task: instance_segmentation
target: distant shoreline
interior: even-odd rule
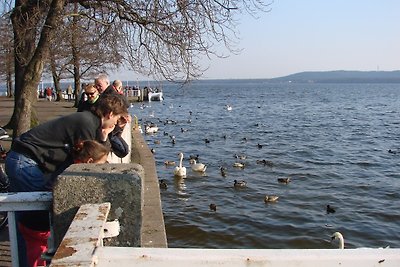
[[[241,78],[237,79],[233,78],[223,79],[201,79],[193,81],[191,83],[221,81],[261,81],[271,83],[306,83],[304,84],[313,83],[367,83],[393,83],[395,84],[400,83],[400,70],[390,71],[353,71],[337,70],[335,71],[311,71],[295,73],[285,76],[273,78]],[[140,84],[160,84],[162,85],[171,84],[171,82],[165,81],[139,81]],[[5,83],[0,83],[0,96],[5,96],[6,88]],[[70,81],[61,82],[61,88],[65,90],[70,83]],[[138,84],[138,81],[123,81],[123,85],[130,84]],[[43,87],[53,86],[53,84],[44,82]]]

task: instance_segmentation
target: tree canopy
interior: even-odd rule
[[[13,118],[16,123],[13,127],[17,135],[29,129],[30,111],[36,96],[35,92],[43,71],[43,67],[49,60],[50,51],[55,51],[50,44],[57,42],[70,42],[72,38],[60,39],[58,35],[60,29],[65,29],[68,22],[75,21],[78,28],[70,29],[70,35],[75,32],[86,33],[78,40],[76,49],[82,50],[87,41],[97,39],[97,44],[92,46],[94,51],[104,49],[120,58],[120,62],[128,63],[130,68],[136,72],[158,79],[175,80],[189,80],[199,78],[205,70],[199,63],[203,57],[224,56],[236,51],[234,46],[237,39],[237,25],[239,17],[245,12],[256,15],[258,11],[266,11],[270,4],[260,0],[114,0],[5,0],[3,6],[4,14],[11,18],[14,36],[15,76],[15,106]],[[27,109],[22,116],[18,108]],[[221,53],[221,43],[227,49]],[[80,61],[84,58],[81,53]],[[82,52],[86,55],[90,52]],[[105,65],[107,60],[103,58]]]

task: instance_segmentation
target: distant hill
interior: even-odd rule
[[[302,72],[282,77],[270,79],[267,81],[274,82],[281,82],[304,83],[400,83],[400,70],[394,71],[346,71],[340,70],[338,71],[310,72]]]

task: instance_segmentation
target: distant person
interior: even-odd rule
[[[115,94],[110,94],[99,99],[97,104],[91,112],[79,112],[64,116],[58,118],[39,125],[26,132],[14,139],[10,151],[7,155],[5,164],[6,172],[10,180],[10,191],[18,192],[51,191],[57,176],[74,162],[74,148],[77,140],[96,140],[103,145],[110,146],[108,136],[112,131],[120,118],[128,115],[128,104],[123,96]],[[25,240],[39,239],[37,244],[44,244],[48,237],[49,225],[49,216],[47,211],[32,211],[30,212],[18,212],[16,219],[18,223],[18,247],[21,266],[34,266],[39,260],[43,247],[31,246],[26,246]],[[29,263],[27,258],[29,255]]]
[[[68,102],[69,101],[73,100],[72,99],[72,92],[73,94],[72,90],[72,86],[70,84],[67,89]]]
[[[122,82],[119,80],[114,80],[113,84],[112,86],[115,91],[119,94],[124,95],[124,91],[123,89]]]
[[[46,98],[48,101],[52,101],[52,97],[53,93],[51,88],[49,87],[48,86],[45,90]]]
[[[95,79],[95,85],[99,93],[100,94],[113,92],[114,91],[112,87],[111,85],[110,87],[110,81],[107,75],[105,74],[99,74]]]

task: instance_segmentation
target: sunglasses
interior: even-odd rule
[[[95,92],[91,92],[93,93],[84,93],[88,96],[93,96],[97,93]]]

